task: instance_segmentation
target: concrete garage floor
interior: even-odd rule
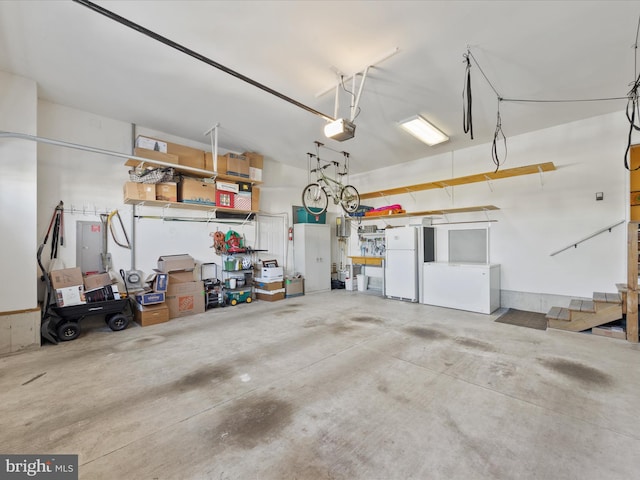
[[[628,479],[640,476],[640,391],[639,346],[621,340],[550,330],[542,331],[492,322],[497,317],[407,303],[342,290],[267,303],[243,304],[144,328],[135,325],[122,332],[110,332],[101,321],[87,321],[80,339],[0,359],[0,453],[79,454],[80,479],[518,479]]]

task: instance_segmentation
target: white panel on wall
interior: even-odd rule
[[[5,281],[0,290],[0,312],[5,312],[30,309],[37,307],[37,279],[39,275],[36,266],[36,253],[39,239],[36,228],[37,210],[37,145],[31,141],[11,139],[1,139],[0,144],[0,195],[0,225],[2,232],[0,243],[0,263],[2,270],[11,276],[11,281]],[[37,134],[37,86],[33,81],[0,71],[0,130],[22,133],[33,135]]]

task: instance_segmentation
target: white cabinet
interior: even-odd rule
[[[301,273],[305,279],[305,293],[310,293],[320,291],[331,291],[331,237],[330,226],[325,224],[310,224],[300,223],[294,225],[294,265],[295,271]]]
[[[438,306],[489,314],[500,307],[500,264],[459,264],[431,262],[423,264],[423,303]]]

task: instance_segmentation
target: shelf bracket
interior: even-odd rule
[[[414,202],[416,202],[416,198],[415,198],[413,193],[414,193],[409,187],[405,187],[406,192],[408,193]]]
[[[446,194],[448,195],[451,200],[452,197],[451,193],[451,189],[452,187],[447,184],[443,182],[440,182],[439,185],[441,185]]]
[[[537,169],[538,169],[540,176],[541,187],[543,188],[544,186],[544,177],[542,167],[538,165]]]
[[[481,210],[483,211],[483,212],[487,221],[491,221],[490,217],[489,219],[488,210],[485,208]]]
[[[487,181],[487,185],[488,185],[491,192],[493,192],[494,191],[492,181],[492,179],[486,175],[484,175],[484,176]]]

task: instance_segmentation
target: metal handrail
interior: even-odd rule
[[[551,257],[555,255],[571,248],[577,248],[578,244],[582,243],[598,235],[607,231],[611,232],[613,228],[626,222],[622,220],[618,222],[607,227],[605,227],[580,240],[576,241],[565,247],[550,254]]]

